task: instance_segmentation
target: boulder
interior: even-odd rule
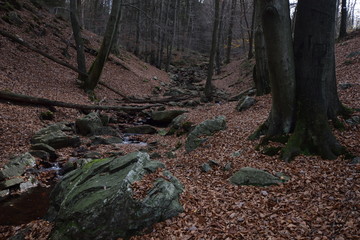
[[[164,124],[170,124],[174,118],[186,112],[187,111],[181,110],[166,110],[164,111],[155,111],[151,112],[151,118],[155,123]]]
[[[179,136],[190,131],[192,127],[192,123],[187,121],[187,115],[185,114],[181,114],[172,120],[169,131],[168,130],[167,135],[170,135],[175,134],[178,136]]]
[[[41,150],[46,152],[49,153],[50,158],[51,160],[55,160],[58,156],[56,153],[56,150],[52,147],[46,144],[42,143],[37,143],[39,144],[34,144],[29,148],[32,150]]]
[[[47,220],[56,221],[50,239],[54,240],[87,239],[109,239],[128,238],[139,233],[142,229],[149,227],[156,222],[163,221],[179,214],[183,209],[179,203],[179,195],[182,191],[182,187],[179,181],[164,169],[164,164],[155,161],[151,161],[147,153],[137,152],[120,157],[94,160],[86,164],[81,168],[72,171],[65,175],[61,182],[57,184],[51,194],[50,201],[50,207],[47,216]],[[139,182],[146,175],[159,169],[162,176],[148,182],[150,187],[140,198],[135,196],[133,188],[135,182]]]
[[[21,176],[25,171],[28,167],[34,167],[36,164],[35,159],[30,153],[26,153],[24,154],[13,158],[1,169],[0,170],[0,180],[5,180],[3,179],[11,178],[17,176]]]
[[[124,129],[123,133],[124,131],[124,133],[141,134],[152,134],[157,133],[157,130],[153,127],[149,125],[141,125],[137,126],[131,127]]]
[[[72,132],[72,128],[66,123],[56,123],[58,124],[53,124],[46,127],[40,130],[32,137],[31,142],[33,144],[43,143],[48,145],[56,149],[67,147],[75,147],[80,145],[80,138],[77,136],[70,135],[65,132]]]
[[[276,177],[265,171],[258,169],[249,167],[246,167],[242,168],[238,171],[230,178],[230,182],[236,185],[247,185],[260,186],[264,186],[277,185],[283,182],[281,178]]]
[[[253,105],[254,105],[256,101],[255,98],[247,96],[244,96],[246,97],[240,99],[236,107],[237,112],[238,111],[241,111],[245,110],[249,108]]]
[[[97,136],[94,136],[89,139],[93,142],[90,143],[93,145],[98,145],[102,144],[105,145],[118,144],[123,142],[123,139],[118,137],[110,137],[106,138]]]
[[[208,120],[205,121],[196,126],[190,133],[186,141],[185,146],[186,151],[189,152],[195,149],[203,143],[207,139],[203,137],[206,136],[210,136],[219,131],[222,130],[226,129],[226,118],[223,116],[218,116],[218,117]]]
[[[352,126],[357,125],[360,123],[360,116],[352,116],[352,117],[346,120],[346,124],[347,123],[350,125],[354,125]]]
[[[99,129],[103,128],[103,123],[98,113],[94,112],[92,112],[87,115],[81,118],[77,119],[75,123],[76,125],[77,131],[78,129],[79,134],[86,136],[88,135],[93,136],[91,135],[96,135],[99,130]]]
[[[0,190],[6,189],[20,184],[24,182],[24,179],[21,177],[16,177],[14,178],[13,178],[0,182]]]

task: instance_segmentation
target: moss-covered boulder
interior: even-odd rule
[[[180,110],[165,110],[163,111],[155,111],[151,112],[151,118],[154,123],[161,124],[170,124],[174,118],[188,111]]]
[[[78,136],[72,135],[73,131],[69,124],[67,123],[57,123],[48,126],[40,130],[32,137],[31,141],[32,145],[40,143],[46,144],[56,149],[67,147],[75,147],[80,145],[80,139]]]
[[[92,112],[87,115],[83,117],[76,120],[75,124],[78,131],[81,135],[95,135],[100,131],[98,130],[103,128],[103,123],[98,113],[94,112]]]
[[[173,217],[184,210],[179,203],[179,195],[182,191],[182,187],[179,181],[167,171],[162,163],[155,161],[151,161],[147,153],[136,152],[121,157],[93,160],[82,167],[68,173],[55,187],[51,195],[50,206],[47,219],[55,222],[55,226],[50,238],[54,240],[87,239],[108,239],[127,238],[138,233],[144,228],[148,227],[157,222]],[[155,179],[147,183],[149,187],[141,198],[134,196],[134,182],[141,184],[143,177],[156,171]]]
[[[277,185],[283,182],[282,178],[277,177],[265,171],[258,169],[249,167],[246,167],[242,168],[238,171],[230,178],[230,182],[236,185],[247,185],[260,186],[264,186]]]
[[[193,151],[195,149],[199,146],[204,142],[206,141],[205,135],[206,136],[210,136],[219,131],[222,130],[226,129],[226,120],[225,116],[219,116],[217,117],[203,122],[198,125],[190,132],[185,144],[185,148],[187,152]]]
[[[28,167],[34,167],[36,164],[35,158],[29,153],[26,153],[12,158],[4,167],[0,169],[0,181],[5,179],[14,177],[22,175]]]

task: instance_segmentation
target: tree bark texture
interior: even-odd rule
[[[231,5],[231,14],[229,22],[229,26],[227,38],[227,42],[226,57],[225,63],[227,64],[230,63],[231,59],[231,51],[232,45],[233,33],[234,19],[236,8],[236,6],[237,0],[232,0]]]
[[[84,44],[81,35],[81,30],[78,15],[78,8],[77,4],[78,0],[70,0],[70,15],[71,23],[73,31],[77,53],[77,59],[78,69],[82,72],[86,73],[87,72],[86,67],[84,49]],[[87,76],[83,74],[79,74],[78,78],[83,81],[86,81],[87,77]]]
[[[340,25],[339,38],[344,38],[347,34],[347,11],[347,2],[346,0],[342,0],[341,9],[341,20]]]
[[[268,122],[267,120],[268,127],[267,136],[273,136],[290,133],[294,127],[295,103],[295,74],[293,54],[293,45],[291,35],[291,28],[289,12],[289,4],[288,0],[270,1],[264,1],[260,0],[260,9],[262,17],[262,22],[265,42],[269,66],[269,72],[272,95],[272,107]]]
[[[262,95],[270,93],[270,83],[269,76],[268,61],[266,49],[262,24],[262,12],[260,8],[260,0],[255,0],[255,24],[254,28],[255,34],[254,33],[255,51],[255,57],[256,63],[254,71],[254,76],[253,76],[256,89],[257,96],[262,96]]]
[[[328,122],[328,113],[332,107],[333,101],[338,102],[336,90],[334,51],[335,12],[336,4],[336,0],[303,0],[298,3],[297,19],[295,29],[294,51],[295,55],[296,79],[296,89],[298,108],[298,112],[296,126],[294,132],[286,146],[283,153],[283,159],[288,161],[295,155],[302,153],[316,154],[326,159],[333,159],[337,156],[342,153],[343,149],[337,141],[332,132]]]
[[[102,71],[109,53],[112,46],[114,36],[116,36],[118,23],[118,18],[120,18],[121,8],[121,0],[113,2],[111,11],[110,15],[105,32],[101,47],[95,60],[89,72],[89,76],[84,86],[85,90],[92,91],[94,90],[101,77]]]
[[[212,92],[213,90],[212,81],[214,64],[216,51],[217,34],[218,32],[220,9],[220,0],[215,0],[215,7],[214,5],[215,13],[214,22],[212,36],[212,40],[208,70],[207,77],[204,91],[205,97],[209,100],[213,99],[212,98]]]

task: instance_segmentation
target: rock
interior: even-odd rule
[[[186,141],[185,146],[186,151],[189,152],[195,149],[203,143],[206,139],[200,137],[206,136],[210,136],[214,134],[215,132],[226,129],[226,118],[223,116],[219,116],[215,118],[210,120],[207,120],[201,123],[194,128],[190,133]]]
[[[1,190],[0,193],[0,199],[1,201],[3,197],[4,198],[10,194],[10,190],[8,189],[4,190]]]
[[[339,83],[339,88],[343,90],[350,88],[353,86],[351,83],[341,83],[340,85]]]
[[[7,14],[8,20],[11,24],[13,24],[19,26],[23,24],[23,21],[19,15],[15,12],[10,12]]]
[[[255,98],[247,96],[244,96],[246,97],[240,99],[236,107],[237,112],[238,111],[241,111],[245,110],[249,108],[253,105],[254,105],[256,101]]]
[[[24,179],[20,177],[15,177],[17,178],[13,178],[0,182],[0,188],[1,190],[9,188],[13,186],[19,185],[19,184],[24,182]]]
[[[80,145],[80,139],[78,136],[74,136],[66,134],[65,132],[69,132],[73,129],[67,125],[69,124],[63,123],[56,123],[58,124],[53,124],[48,126],[44,128],[39,131],[32,137],[31,142],[33,144],[43,143],[48,145],[56,149],[67,147],[75,147]]]
[[[97,159],[101,157],[101,154],[97,152],[89,152],[85,154],[84,153],[84,158],[86,158]]]
[[[29,148],[32,150],[41,150],[45,151],[50,154],[49,155],[51,160],[54,160],[58,158],[58,155],[56,154],[56,150],[52,147],[46,144],[42,143],[37,143],[39,144],[34,144]]]
[[[226,163],[223,169],[225,171],[230,171],[232,169],[232,165],[229,161],[229,163]]]
[[[141,126],[136,126],[124,129],[123,133],[143,134],[153,134],[157,133],[157,130],[153,127],[149,125],[139,125]]]
[[[186,112],[187,111],[181,110],[166,110],[164,111],[155,111],[151,112],[151,118],[155,123],[162,124],[170,124],[174,118]]]
[[[360,51],[353,51],[355,52],[351,52],[351,53],[347,55],[347,58],[350,58],[355,57],[360,55]]]
[[[118,144],[123,143],[123,139],[118,137],[111,137],[105,138],[97,136],[92,136],[94,137],[90,137],[91,143],[93,145],[101,145],[101,144],[105,145]]]
[[[161,158],[161,154],[156,152],[155,152],[150,155],[151,159],[157,159]]]
[[[276,174],[275,172],[275,176],[279,178],[282,182],[286,182],[290,180],[291,178],[292,177],[288,176],[281,172],[277,172]]]
[[[5,180],[3,179],[11,178],[16,176],[20,176],[25,172],[26,168],[30,167],[34,167],[36,165],[35,158],[29,153],[25,153],[25,154],[12,158],[0,171],[0,180]]]
[[[171,135],[175,134],[178,136],[187,133],[191,130],[192,126],[192,123],[187,121],[187,116],[186,114],[182,114],[173,119],[170,125],[170,128],[167,134],[167,135]]]
[[[278,178],[265,171],[254,168],[248,167],[244,167],[238,171],[230,178],[230,182],[236,185],[243,185],[264,186],[277,185],[283,182]]]
[[[354,158],[353,158],[351,162],[350,163],[350,164],[355,165],[356,164],[360,164],[360,157],[356,157]]]
[[[346,124],[347,123],[351,125],[356,125],[360,123],[360,116],[354,116],[346,120]]]
[[[48,152],[41,150],[35,150],[28,152],[33,156],[41,159],[45,161],[48,161],[50,158],[50,154]]]
[[[242,152],[241,150],[237,150],[239,151],[235,151],[235,152],[231,154],[231,157],[237,157],[241,156]]]
[[[218,166],[220,166],[219,162],[218,162],[214,160],[210,160],[209,159],[208,164],[213,167]]]
[[[203,163],[205,164],[202,164],[201,169],[202,172],[207,172],[212,171],[212,170],[211,166],[207,163]]]
[[[29,180],[20,184],[20,190],[21,192],[25,192],[29,189],[32,188],[37,187],[39,183],[35,177],[30,177]]]
[[[172,151],[168,151],[170,152],[166,152],[166,157],[171,159],[176,158],[176,153]]]
[[[56,223],[49,239],[55,240],[88,239],[107,239],[128,238],[139,233],[142,229],[152,226],[155,222],[163,221],[179,214],[183,209],[179,203],[179,195],[182,191],[182,187],[179,181],[163,168],[162,173],[163,177],[154,180],[152,188],[146,192],[144,197],[134,198],[132,184],[157,169],[165,166],[161,162],[150,161],[148,153],[135,152],[122,157],[114,158],[93,160],[84,166],[65,175],[61,182],[57,184],[51,194],[50,201],[50,207],[46,218]]]
[[[103,123],[98,113],[94,112],[92,112],[87,115],[83,117],[76,120],[75,124],[79,134],[86,136],[90,136],[97,135],[97,134],[99,131],[99,129],[103,128]]]
[[[168,96],[175,97],[181,96],[185,94],[187,94],[185,93],[187,92],[182,89],[174,87],[171,88],[164,93],[164,96]]]

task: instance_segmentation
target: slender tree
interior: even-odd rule
[[[228,32],[227,39],[226,59],[225,62],[226,64],[230,63],[231,59],[231,52],[232,44],[233,34],[234,18],[236,10],[236,6],[237,0],[232,0],[231,5],[231,16],[230,16]]]
[[[344,38],[347,34],[347,17],[348,13],[347,8],[347,2],[346,0],[342,0],[341,9],[341,18],[340,27],[339,38]]]
[[[207,100],[211,100],[212,98],[212,90],[213,92],[212,80],[214,64],[216,51],[217,33],[218,33],[220,9],[220,0],[215,0],[214,3],[215,14],[213,28],[212,37],[212,41],[210,55],[209,63],[208,67],[208,71],[204,92],[205,96]]]

